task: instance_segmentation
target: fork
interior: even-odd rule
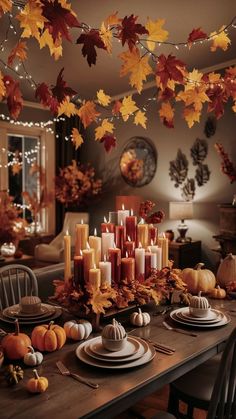
[[[174,331],[180,333],[191,336],[195,337],[199,336],[196,333],[190,332],[180,329],[173,327],[168,324],[164,321],[162,323],[163,325],[166,329]]]
[[[99,385],[88,380],[84,378],[77,374],[70,372],[66,366],[60,361],[57,361],[56,364],[58,368],[62,375],[65,375],[70,376],[78,381],[87,385],[95,389],[96,389],[100,386]]]
[[[175,351],[175,348],[172,348],[166,345],[155,342],[150,339],[142,337],[142,339],[146,341],[152,345],[157,352],[159,352],[163,353],[167,355],[173,355]]]

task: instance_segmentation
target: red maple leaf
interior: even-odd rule
[[[136,22],[138,16],[134,16],[133,14],[128,17],[126,15],[118,27],[118,38],[121,39],[123,47],[126,41],[128,45],[130,50],[132,50],[139,38],[138,34],[149,34],[148,30],[142,25],[137,23]]]
[[[100,142],[103,143],[104,143],[104,147],[107,153],[111,151],[112,147],[116,148],[116,138],[114,136],[110,135],[105,135],[101,138]]]
[[[60,103],[63,101],[66,96],[67,96],[71,97],[77,93],[77,92],[72,89],[73,88],[68,87],[66,82],[63,78],[63,74],[64,68],[62,68],[57,78],[57,80],[56,85],[50,90],[52,90],[52,94],[58,101]]]
[[[167,86],[164,90],[159,92],[158,99],[163,101],[167,101],[175,96],[175,94],[174,90],[173,90],[168,87]]]
[[[70,10],[62,7],[61,3],[58,2],[58,0],[50,1],[52,0],[40,0],[43,5],[42,11],[42,15],[49,21],[44,24],[45,29],[48,29],[53,38],[54,42],[55,42],[57,38],[61,36],[65,38],[69,41],[72,41],[68,31],[68,27],[72,28],[73,27],[79,27],[80,25],[76,17],[72,14]]]
[[[87,61],[90,67],[93,63],[95,66],[96,62],[97,54],[95,47],[103,49],[107,49],[99,34],[99,31],[95,30],[96,29],[91,29],[88,33],[84,33],[80,35],[76,42],[78,44],[83,44],[82,51],[83,56],[86,57],[87,55]]]
[[[190,47],[194,41],[202,39],[202,40],[207,38],[207,34],[201,30],[200,26],[199,28],[193,29],[191,33],[189,34],[188,39],[188,43]]]
[[[47,84],[43,82],[37,86],[37,88],[35,92],[35,98],[40,100],[41,103],[45,106],[49,106],[50,100],[52,95]]]
[[[160,77],[160,80],[164,88],[166,87],[168,80],[173,80],[182,83],[183,81],[183,73],[185,70],[185,64],[174,56],[173,57],[170,53],[167,58],[165,55],[161,54],[157,63],[156,71],[156,75]]]
[[[208,107],[207,111],[210,112],[214,112],[217,119],[219,119],[224,113],[224,103],[226,103],[228,99],[228,95],[224,88],[220,86],[216,85],[212,86],[214,87],[208,89],[206,92],[207,95],[211,101],[211,102],[208,103]]]
[[[19,86],[19,82],[17,82],[11,77],[7,75],[3,77],[3,81],[6,89],[7,104],[9,111],[10,114],[12,118],[17,119],[20,113],[23,106],[23,100],[21,92]]]

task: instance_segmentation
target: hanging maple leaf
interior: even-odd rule
[[[99,104],[101,104],[103,106],[107,106],[109,105],[111,101],[111,98],[108,94],[107,96],[101,88],[97,93],[97,97]]]
[[[163,102],[159,111],[160,118],[164,125],[168,127],[169,128],[174,128],[173,120],[174,116],[174,110],[171,106],[170,102]]]
[[[12,118],[17,119],[20,113],[23,106],[23,100],[19,86],[19,82],[17,82],[10,77],[10,76],[6,75],[3,79],[6,91],[7,103],[8,109],[10,114]]]
[[[197,111],[201,111],[203,106],[203,103],[211,101],[206,93],[206,85],[202,85],[200,88],[196,87],[185,91],[180,91],[176,97],[176,101],[183,100],[185,104],[185,106],[189,106],[193,105],[194,109]]]
[[[113,149],[111,148],[115,148],[116,144],[116,138],[114,136],[110,135],[104,135],[100,140],[101,143],[104,143],[104,147],[106,151],[107,152],[109,152]]]
[[[0,0],[0,17],[4,14],[11,11],[12,7],[12,0]]]
[[[27,59],[27,55],[26,51],[27,49],[26,42],[22,41],[19,41],[16,45],[11,51],[8,57],[8,65],[11,66],[16,58],[17,58],[22,62],[26,60]]]
[[[110,26],[114,26],[118,24],[121,20],[122,19],[118,18],[118,10],[117,12],[113,13],[106,18],[104,22],[104,23],[106,27]]]
[[[185,77],[187,81],[186,80],[185,87],[184,85],[185,90],[192,89],[197,86],[197,87],[201,86],[201,84],[203,77],[203,73],[199,72],[198,70],[194,68],[192,72],[187,73]]]
[[[77,128],[73,128],[72,131],[71,135],[72,141],[74,145],[76,150],[82,145],[84,141],[82,137]]]
[[[75,12],[72,12],[71,7],[65,0],[62,1],[58,0],[50,1],[52,0],[41,0],[42,6],[43,4],[42,11],[42,15],[47,19],[44,26],[49,32],[52,36],[54,42],[60,37],[65,38],[69,41],[71,41],[71,38],[69,34],[68,29],[69,28],[79,27],[80,25],[77,19]]]
[[[62,41],[61,37],[57,37],[59,38],[54,42],[52,36],[49,32],[47,28],[41,35],[38,40],[40,48],[41,49],[45,47],[46,46],[48,46],[51,56],[54,56],[54,59],[57,60],[62,56]]]
[[[62,101],[64,102],[61,102],[57,110],[57,115],[59,116],[63,114],[67,116],[68,117],[70,117],[76,114],[77,111],[75,106],[74,103],[70,102],[71,101],[67,99],[69,98],[67,98]]]
[[[21,11],[16,17],[16,18],[20,23],[20,27],[24,29],[20,37],[24,37],[28,38],[32,36],[36,38],[38,40],[40,34],[40,30],[44,29],[45,22],[48,20],[42,15],[42,5],[40,1],[34,0],[36,1],[31,1],[27,2],[25,6]]]
[[[12,173],[14,176],[18,174],[22,171],[22,162],[21,164],[18,162],[17,162],[15,163],[11,166],[11,169]]]
[[[189,35],[187,40],[189,48],[191,47],[194,42],[195,41],[199,40],[203,40],[207,38],[207,34],[205,32],[204,33],[200,27],[199,28],[193,29]]]
[[[109,292],[101,293],[101,291],[99,290],[93,293],[89,300],[89,305],[90,303],[92,307],[92,311],[97,314],[101,313],[105,314],[105,309],[111,307],[112,303],[110,300],[114,294],[114,293]]]
[[[167,58],[165,55],[161,54],[157,63],[156,70],[156,74],[159,78],[160,76],[160,81],[164,89],[166,87],[169,80],[173,80],[180,83],[183,83],[183,77],[185,73],[186,69],[185,68],[185,64],[174,56],[170,54],[169,54]]]
[[[109,54],[111,54],[112,50],[112,41],[113,35],[111,29],[110,29],[106,26],[104,22],[102,22],[99,33],[102,40]]]
[[[131,51],[135,45],[139,40],[139,36],[137,35],[148,34],[148,31],[143,25],[136,23],[138,16],[134,16],[133,14],[128,17],[126,15],[121,22],[121,25],[118,25],[118,37],[122,42],[122,46],[124,46],[126,42],[127,43],[129,47]]]
[[[184,119],[185,119],[187,123],[189,128],[191,128],[194,124],[195,122],[199,122],[200,120],[200,113],[199,109],[198,111],[192,107],[186,107],[183,112]]]
[[[85,128],[91,124],[92,122],[96,120],[97,116],[101,115],[99,114],[101,113],[97,112],[95,103],[92,101],[87,101],[83,103],[83,104],[77,112],[78,116],[80,117]]]
[[[221,164],[221,168],[222,172],[228,176],[230,180],[230,181],[232,184],[235,180],[236,182],[236,168],[233,163],[230,159],[228,154],[229,153],[225,152],[223,145],[219,143],[215,143],[214,145],[216,149],[222,160]]]
[[[115,115],[119,114],[120,113],[120,109],[122,105],[121,101],[117,100],[116,100],[113,106],[112,110],[112,114]]]
[[[63,74],[64,68],[62,68],[58,75],[56,84],[51,90],[53,95],[58,101],[60,103],[63,101],[66,96],[67,96],[71,97],[77,93],[77,92],[72,89],[73,88],[68,87],[66,82],[63,78]]]
[[[36,99],[39,99],[41,103],[45,106],[49,106],[50,105],[50,101],[52,96],[48,86],[47,84],[43,82],[44,83],[39,84],[36,89],[35,94]]]
[[[111,133],[113,133],[114,127],[113,123],[109,122],[107,118],[105,118],[102,122],[101,126],[97,127],[95,131],[95,140],[101,140],[102,136],[103,138],[106,132]]]
[[[133,101],[131,94],[130,96],[124,97],[122,101],[122,104],[120,108],[120,112],[122,115],[124,121],[127,121],[130,115],[137,111],[138,109],[134,100]]]
[[[228,99],[228,95],[224,88],[220,86],[214,84],[213,88],[208,89],[206,92],[210,100],[209,104],[208,105],[208,112],[214,112],[217,119],[219,119],[224,113],[224,105],[227,101]]]
[[[228,36],[226,32],[224,31],[225,27],[226,26],[222,26],[219,30],[218,32],[212,32],[209,37],[213,40],[212,41],[211,51],[215,52],[218,47],[224,51],[226,51],[228,48],[229,44],[231,44],[231,41]]]
[[[6,94],[6,90],[4,82],[4,78],[0,70],[0,101],[4,98]]]
[[[156,21],[152,21],[149,17],[148,20],[145,26],[148,32],[149,33],[147,42],[147,46],[150,51],[154,51],[156,44],[156,42],[162,42],[167,40],[169,35],[168,31],[164,30],[162,27],[165,23],[165,19],[157,19]]]
[[[100,36],[99,31],[95,30],[96,29],[91,29],[89,32],[81,34],[79,38],[77,39],[76,43],[79,44],[83,44],[82,51],[83,56],[86,57],[87,55],[87,61],[90,67],[93,63],[95,66],[96,62],[97,54],[95,47],[102,49],[106,49],[106,47],[103,41]]]
[[[140,52],[138,48],[133,48],[131,51],[129,50],[122,53],[119,56],[124,62],[121,67],[120,74],[121,77],[131,73],[130,78],[130,84],[132,87],[136,87],[139,93],[142,91],[143,85],[143,81],[145,81],[148,75],[153,73],[152,69],[148,62],[149,58],[148,56],[140,57]]]
[[[139,112],[136,112],[134,120],[134,124],[136,125],[140,125],[145,129],[146,129],[146,125],[147,119],[145,112],[143,112],[139,110],[137,111]]]

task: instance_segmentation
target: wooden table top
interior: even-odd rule
[[[32,368],[26,367],[24,379],[14,387],[8,387],[1,375],[0,382],[0,403],[1,419],[27,419],[32,417],[36,419],[48,419],[52,417],[59,419],[70,418],[70,419],[87,418],[105,419],[114,417],[143,398],[221,351],[228,336],[236,325],[236,313],[231,312],[231,323],[222,327],[211,329],[194,329],[198,337],[184,335],[166,329],[161,325],[164,317],[160,315],[151,317],[151,324],[143,328],[138,328],[132,333],[138,336],[148,337],[176,348],[175,354],[171,356],[165,355],[157,352],[155,358],[149,363],[140,367],[124,370],[105,370],[83,364],[75,355],[75,350],[79,343],[67,343],[61,350],[45,355],[42,365],[37,368],[39,375],[46,376],[49,381],[49,388],[45,393],[38,395],[30,395],[25,388],[26,380],[32,376]],[[56,365],[56,360],[61,360],[72,371],[77,373],[98,383],[100,387],[96,390],[74,380],[73,378],[60,375]],[[215,300],[218,308],[224,311],[236,308],[236,301],[229,301]]]

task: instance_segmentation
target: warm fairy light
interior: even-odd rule
[[[97,234],[97,230],[98,229],[94,228],[94,235],[96,238]]]

